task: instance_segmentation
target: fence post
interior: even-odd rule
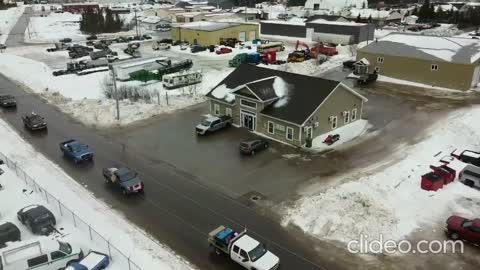
[[[92,234],[92,229],[90,225],[89,226],[89,232],[91,241],[93,241]]]
[[[73,211],[72,212],[73,219],[74,225],[74,227],[78,227],[77,226],[75,218],[75,215]]]
[[[107,243],[109,255],[111,261],[113,261],[113,258],[111,254],[110,242],[107,240]]]
[[[45,190],[44,190],[47,203],[48,204],[49,204],[48,195],[47,191]]]
[[[62,217],[63,215],[63,214],[60,201],[58,200],[57,199],[60,214],[61,214]]]
[[[130,255],[128,258],[128,262],[129,270],[131,270],[131,266]]]

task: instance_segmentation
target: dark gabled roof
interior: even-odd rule
[[[245,86],[243,86],[243,87],[235,91],[235,95],[239,95],[241,96],[250,98],[258,100],[258,99],[252,91]]]
[[[275,70],[267,68],[263,68],[248,64],[242,64],[231,73],[222,81],[217,86],[224,85],[230,89],[234,89],[240,86],[249,84],[253,86],[259,93],[262,92],[263,96],[267,100],[275,94],[272,86],[275,78],[271,77],[278,77],[282,79],[289,85],[289,89],[287,99],[283,100],[285,97],[278,99],[266,107],[262,112],[262,114],[300,125],[302,125],[307,119],[328,96],[341,82],[298,74]],[[217,100],[211,93],[215,88],[206,96]],[[268,93],[264,93],[261,89],[270,89]],[[282,106],[279,106],[281,102],[286,103]],[[243,90],[243,88],[239,88],[237,91]],[[261,82],[255,82],[261,80]]]
[[[252,82],[245,85],[262,101],[265,101],[273,99],[278,97],[272,87],[275,79],[275,77],[270,78],[257,81]]]

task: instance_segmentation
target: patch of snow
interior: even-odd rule
[[[305,4],[305,8],[312,9],[313,11],[314,7],[314,4],[319,4],[318,8],[323,10],[340,9],[352,7],[361,8],[364,3],[368,6],[368,1],[366,0],[327,0],[321,1],[307,0]]]
[[[367,131],[370,126],[367,120],[359,119],[351,123],[321,135],[320,135],[313,139],[312,144],[312,150],[319,151],[323,151],[329,149],[337,148],[342,145],[355,139],[360,137]],[[328,145],[323,142],[328,135],[333,135],[335,134],[340,135],[340,139],[332,145]],[[342,119],[338,121],[342,121]]]
[[[421,175],[430,171],[429,165],[438,161],[441,156],[436,155],[439,151],[447,155],[455,149],[478,149],[480,145],[477,139],[480,135],[480,128],[477,124],[480,111],[480,106],[454,111],[444,120],[432,126],[426,133],[425,140],[415,144],[405,144],[400,146],[401,150],[389,158],[396,161],[379,170],[377,166],[371,169],[364,168],[360,176],[350,177],[351,181],[305,197],[297,201],[296,205],[286,210],[285,217],[282,223],[286,225],[292,223],[298,226],[308,233],[321,239],[337,240],[345,243],[353,239],[358,240],[361,234],[367,234],[370,240],[379,238],[380,234],[386,239],[400,240],[406,237],[415,230],[428,230],[438,224],[443,224],[450,215],[457,214],[471,219],[480,216],[480,209],[474,206],[475,202],[480,200],[480,191],[468,187],[457,181],[446,186],[437,192],[421,190],[420,183]],[[463,162],[455,161],[454,167],[461,169]]]
[[[225,84],[222,84],[217,87],[212,91],[212,95],[216,98],[218,99],[222,99],[228,102],[232,102],[235,98],[235,96],[232,92],[235,90],[233,89],[227,88]]]
[[[403,85],[407,85],[421,88],[425,88],[443,91],[453,91],[458,92],[462,90],[460,90],[452,89],[434,86],[421,83],[414,82],[406,80],[398,79],[382,75],[378,75],[377,81],[385,82],[395,84]]]
[[[81,15],[66,12],[64,13],[51,13],[46,17],[31,17],[29,23],[28,27],[25,32],[25,42],[36,43],[58,42],[61,38],[70,38],[74,41],[85,40],[86,35],[82,34],[80,30],[80,23]]]
[[[0,10],[0,44],[4,44],[8,38],[8,36],[10,32],[13,28],[23,13],[26,6],[22,6],[10,8],[5,10]],[[19,33],[13,33],[16,34],[21,34]]]
[[[9,221],[15,224],[21,230],[22,240],[32,241],[52,238],[80,245],[84,252],[92,249],[108,254],[109,250],[105,241],[106,238],[114,246],[129,257],[142,269],[177,270],[188,270],[195,269],[190,264],[167,247],[158,243],[144,231],[129,222],[120,214],[96,198],[81,185],[71,178],[55,164],[46,158],[26,142],[4,121],[0,119],[0,132],[2,136],[0,147],[2,153],[13,160],[27,174],[34,177],[38,184],[52,196],[61,200],[62,205],[75,213],[85,224],[77,220],[76,224],[64,208],[62,214],[58,209],[58,204],[50,197],[48,201],[44,201],[43,193],[36,193],[29,187],[24,185],[24,180],[20,179],[5,165],[0,165],[5,172],[0,178],[0,182],[4,188],[1,192],[0,202],[1,222]],[[21,208],[32,204],[39,204],[43,205],[53,212],[57,219],[57,228],[63,228],[60,232],[48,237],[34,235],[16,219],[16,212]],[[113,259],[108,269],[117,270],[124,270],[129,268],[125,257],[121,257],[117,250],[112,249]],[[91,235],[86,224],[88,224],[104,238],[102,239],[94,233],[93,240],[90,240]]]
[[[351,10],[350,8],[350,17],[355,18],[359,16],[360,14],[361,18],[369,18],[370,16],[373,18],[386,18],[390,16],[390,11],[385,10],[367,9],[352,8]]]
[[[293,86],[284,81],[281,77],[275,77],[273,84],[273,88],[277,97],[281,98],[274,103],[274,107],[278,108],[287,105],[290,98],[289,94],[290,90],[292,90]]]

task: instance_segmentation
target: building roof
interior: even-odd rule
[[[237,23],[219,22],[203,21],[199,21],[197,22],[188,23],[178,26],[181,28],[194,30],[207,31],[215,31],[224,29],[237,26],[242,24]]]
[[[302,125],[320,105],[341,83],[337,81],[330,80],[260,67],[248,64],[242,64],[206,95],[209,97],[224,102],[233,103],[234,99],[232,93],[245,96],[249,93],[245,90],[251,90],[250,98],[258,97],[261,101],[271,100],[275,100],[263,109],[262,114],[299,125]],[[220,87],[223,91],[215,91]],[[224,90],[229,88],[229,92]],[[364,98],[355,93],[359,97]]]
[[[237,240],[236,241],[236,245],[240,247],[247,252],[249,252],[259,245],[260,244],[259,242],[248,235],[244,235]]]
[[[388,55],[412,58],[416,58],[433,61],[444,61],[461,64],[471,64],[477,62],[480,58],[480,42],[475,39],[455,37],[447,37],[429,36],[414,34],[396,33],[392,33],[377,41],[371,43],[367,46],[358,50],[363,52]]]
[[[317,24],[334,25],[338,25],[351,26],[355,26],[359,27],[360,26],[364,26],[368,24],[364,23],[360,23],[354,22],[347,21],[349,22],[339,21],[330,21],[323,19],[317,19],[307,22],[310,24]]]
[[[292,25],[296,25],[305,26],[305,22],[304,19],[297,19],[295,20],[286,20],[288,21],[282,20],[264,20],[259,22],[262,24],[266,23],[273,24],[281,24]]]

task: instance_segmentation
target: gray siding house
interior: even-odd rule
[[[245,128],[278,141],[300,147],[304,146],[307,138],[313,139],[320,135],[333,131],[338,128],[356,121],[361,118],[364,104],[367,99],[340,82],[259,67],[247,64],[242,64],[207,94],[209,101],[209,108],[212,115],[232,115],[234,126]]]

